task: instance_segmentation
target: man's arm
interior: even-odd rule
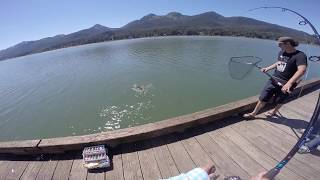
[[[261,68],[261,72],[266,72],[277,67],[277,65],[279,62],[278,60],[277,62],[267,67],[263,68]]]
[[[282,88],[281,90],[286,93],[286,92],[290,93],[290,89],[295,82],[301,77],[303,76],[306,71],[307,66],[305,65],[300,65],[299,67],[298,65],[298,70],[296,72],[289,80]]]

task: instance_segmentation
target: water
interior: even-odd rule
[[[279,49],[275,41],[243,38],[221,37],[171,37],[125,40],[100,43],[69,48],[22,57],[0,62],[0,141],[44,138],[68,136],[95,133],[140,125],[194,112],[224,104],[258,94],[268,77],[255,70],[243,80],[234,80],[229,76],[228,65],[230,57],[249,55],[258,56],[264,59],[261,66],[273,63],[276,58]],[[311,68],[308,72],[308,78],[319,77],[318,63],[309,62]],[[319,55],[319,47],[302,45],[301,48],[312,55]]]

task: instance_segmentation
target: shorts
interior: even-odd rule
[[[273,101],[277,104],[283,104],[286,99],[289,95],[288,93],[283,93],[281,90],[282,87],[273,82],[271,79],[269,79],[266,84],[260,95],[259,100],[263,102],[269,102],[273,96],[275,97],[275,101]]]

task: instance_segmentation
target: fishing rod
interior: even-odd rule
[[[310,135],[313,129],[315,124],[319,118],[320,108],[320,94],[319,94],[315,110],[314,111],[310,121],[307,127],[302,135],[298,141],[286,156],[273,168],[267,172],[264,176],[265,177],[269,179],[274,179],[275,177],[280,171],[290,160],[296,153],[302,145],[306,142],[306,138]],[[248,11],[253,11],[261,9],[281,9],[283,13],[284,12],[288,11],[293,13],[304,19],[299,21],[299,25],[309,25],[313,31],[317,41],[320,46],[320,36],[319,34],[311,22],[306,18],[299,13],[290,9],[281,7],[259,7],[257,8],[251,9]],[[320,56],[310,56],[308,59],[311,61],[320,61]]]
[[[278,7],[277,6],[273,7],[262,7],[254,8],[247,11],[253,11],[261,9],[281,9],[283,13],[284,12],[288,11],[293,13],[304,19],[299,21],[299,25],[309,25],[313,31],[314,32],[314,36],[316,39],[319,45],[320,45],[320,36],[318,32],[312,23],[305,17],[299,13],[290,9],[282,7]],[[311,61],[320,61],[320,56],[310,56],[308,59]]]

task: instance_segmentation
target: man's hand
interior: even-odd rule
[[[271,65],[260,69],[261,72],[266,73],[268,71],[273,69],[277,67],[277,65],[279,62],[278,60],[277,62]]]
[[[284,93],[291,93],[290,87],[291,89],[292,85],[292,84],[288,82],[281,88],[281,91]]]
[[[266,68],[261,68],[260,71],[264,73],[265,73],[270,69]]]

